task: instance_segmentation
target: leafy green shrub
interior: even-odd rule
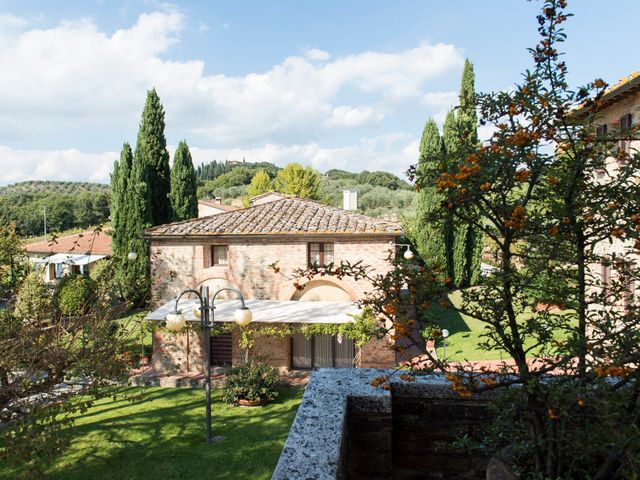
[[[236,403],[240,400],[259,401],[269,401],[275,399],[278,395],[276,388],[279,382],[279,376],[276,369],[266,364],[254,361],[251,361],[247,363],[231,369],[226,378],[223,400],[228,403]]]
[[[58,287],[57,294],[57,304],[60,311],[63,315],[72,316],[77,316],[86,314],[90,309],[93,296],[95,289],[95,284],[89,277],[82,275],[70,275],[63,278]]]
[[[49,288],[43,281],[41,275],[35,272],[32,272],[25,277],[19,288],[15,308],[15,315],[22,320],[35,321],[51,320],[55,315],[55,310]]]

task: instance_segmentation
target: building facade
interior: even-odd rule
[[[173,299],[184,289],[208,286],[212,292],[224,287],[238,288],[247,299],[258,301],[280,301],[289,308],[288,302],[328,302],[348,308],[372,288],[368,280],[338,279],[331,277],[312,278],[297,287],[293,278],[294,271],[316,265],[362,262],[381,274],[392,268],[388,259],[402,230],[397,223],[373,218],[296,197],[277,195],[264,196],[249,208],[148,229],[145,233],[150,242],[152,269],[152,294],[154,307],[159,307]],[[256,339],[250,353],[281,369],[335,366],[389,367],[395,363],[395,354],[388,346],[388,340],[374,341],[360,349],[355,348],[351,340],[321,335],[309,339],[299,336],[292,338],[267,335]],[[238,363],[245,353],[238,346],[238,339],[231,335],[225,339],[214,339],[212,364],[221,363],[215,352],[228,352],[224,363]],[[155,332],[153,367],[163,371],[177,369],[162,345],[168,345],[166,335]],[[202,368],[201,336],[193,331],[190,343],[195,349],[188,365]],[[171,347],[177,356],[184,359],[184,350],[180,345]],[[291,322],[314,323],[313,318],[300,319],[291,317]],[[184,369],[186,362],[182,361],[178,368]]]
[[[88,274],[94,263],[101,259],[111,256],[111,238],[106,231],[98,230],[94,231],[88,231],[77,234],[58,237],[53,237],[49,240],[24,245],[29,262],[35,270],[41,272],[45,283],[57,283],[64,275],[73,274]]]
[[[617,138],[618,148],[623,150],[632,155],[640,151],[640,141],[625,137],[640,123],[640,72],[636,72],[628,77],[622,79],[606,91],[602,98],[602,106],[595,120],[597,127],[597,137]],[[594,254],[603,260],[599,263],[589,265],[589,272],[594,281],[593,293],[599,293],[606,292],[614,282],[619,281],[626,262],[631,262],[637,265],[640,260],[631,241],[619,238],[612,237],[596,244]],[[605,163],[605,168],[597,172],[595,181],[605,184],[617,175],[623,165],[620,160],[610,156]],[[624,308],[635,298],[637,286],[633,280],[624,279],[626,293],[617,307]],[[573,114],[578,117],[588,114],[589,110],[583,107],[576,110]],[[599,302],[592,302],[592,308],[600,308]]]

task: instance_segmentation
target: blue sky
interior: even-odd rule
[[[508,89],[530,63],[526,48],[537,42],[535,16],[541,4],[522,0],[454,1],[244,1],[168,3],[126,0],[36,2],[0,0],[0,185],[30,179],[106,181],[123,141],[134,143],[146,90],[155,85],[166,109],[166,135],[171,151],[182,137],[188,140],[196,163],[217,159],[267,160],[282,165],[295,160],[323,171],[332,168],[386,170],[401,174],[415,159],[421,128],[430,115],[440,122],[448,108],[455,104],[463,60],[467,56],[475,65],[477,91]],[[579,84],[599,76],[612,83],[638,68],[634,37],[640,2],[621,0],[606,8],[596,0],[574,0],[568,9],[576,15],[566,25],[569,37],[566,48],[571,83]]]

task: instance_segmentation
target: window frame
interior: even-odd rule
[[[316,366],[316,338],[320,335],[314,335],[307,339],[310,343],[310,367],[305,367],[295,366],[293,362],[294,354],[294,336],[290,337],[290,369],[311,371],[320,368],[355,368],[356,350],[355,340],[349,338],[343,337],[343,342],[347,341],[351,342],[352,346],[353,356],[351,360],[351,367],[336,367],[336,356],[338,337],[337,335],[329,335],[331,340],[331,353],[332,363],[331,367],[320,367]]]
[[[310,267],[316,264],[311,258],[312,245],[318,245],[319,251],[319,260],[317,264],[322,267],[334,262],[334,242],[308,242],[307,247],[307,266]],[[330,246],[331,256],[331,262],[326,262],[327,249],[326,246]]]
[[[208,262],[207,268],[216,267],[225,267],[229,265],[229,244],[209,244],[208,249]],[[216,257],[215,252],[216,248],[224,248],[226,252],[226,263],[216,263]]]

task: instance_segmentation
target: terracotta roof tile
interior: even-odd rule
[[[402,235],[402,227],[396,222],[373,218],[360,214],[325,205],[318,202],[297,197],[289,197],[283,199],[225,213],[157,226],[145,230],[144,235],[148,237],[171,236],[232,235],[284,235],[327,234],[379,234]]]
[[[103,231],[88,231],[77,234],[60,237],[50,240],[33,243],[25,245],[25,251],[28,253],[60,253],[106,255],[112,255],[111,244],[111,236],[107,233]]]

